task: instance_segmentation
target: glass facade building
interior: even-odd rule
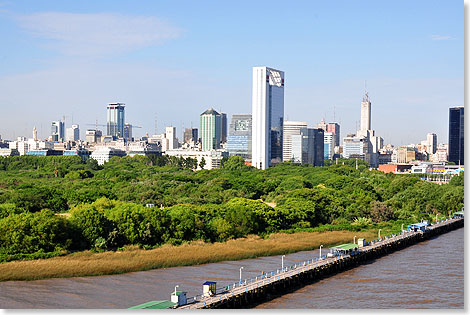
[[[232,115],[232,119],[229,128],[229,134],[227,140],[227,144],[226,148],[230,156],[236,155],[241,157],[247,162],[251,162],[252,140],[252,115],[248,114],[236,114]]]
[[[284,104],[284,72],[266,67],[253,67],[253,74],[252,103],[252,165],[260,169],[265,169],[272,165],[282,162],[283,138]]]
[[[109,103],[107,106],[107,135],[114,137],[112,138],[124,137],[124,123],[125,117],[124,113],[125,104],[121,103]]]
[[[220,113],[221,119],[221,142],[223,143],[227,142],[227,117],[226,113]]]
[[[449,109],[449,127],[448,156],[448,161],[453,162],[458,165],[464,165],[464,107],[455,107]]]

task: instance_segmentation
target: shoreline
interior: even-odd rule
[[[96,276],[122,274],[130,272],[145,271],[155,269],[182,266],[189,266],[231,260],[240,260],[268,256],[272,256],[317,249],[322,244],[325,248],[343,243],[352,242],[354,236],[361,237],[369,240],[376,238],[376,229],[371,229],[362,232],[342,231],[281,233],[273,233],[266,239],[252,235],[245,238],[235,239],[222,243],[205,243],[201,241],[196,241],[177,246],[167,245],[154,249],[149,250],[132,248],[122,251],[97,253],[89,251],[79,252],[63,256],[45,259],[14,261],[0,264],[0,281],[23,281],[59,278]]]

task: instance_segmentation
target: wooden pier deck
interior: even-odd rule
[[[276,291],[280,288],[285,288],[296,283],[315,280],[313,279],[333,273],[343,271],[370,259],[382,256],[399,249],[406,247],[435,235],[463,226],[463,218],[448,219],[429,225],[425,231],[403,231],[400,233],[385,237],[379,240],[369,242],[366,246],[361,247],[349,254],[310,260],[279,270],[267,273],[259,278],[245,280],[227,287],[218,289],[216,294],[212,296],[204,296],[200,295],[192,297],[188,297],[187,302],[188,304],[177,307],[177,309],[225,308],[237,308],[242,307],[254,302],[253,299],[258,299],[265,295],[268,290]]]

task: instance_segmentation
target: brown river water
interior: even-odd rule
[[[256,308],[266,308],[287,309],[291,308],[352,309],[370,308],[375,309],[436,308],[464,308],[464,229],[462,228],[420,243],[375,260],[369,263],[324,279],[293,292],[256,306]],[[208,280],[217,282],[219,288],[239,281],[240,269],[243,265],[242,279],[259,276],[262,271],[272,271],[281,268],[281,256],[273,256],[239,261],[230,261],[194,266],[170,268],[108,276],[84,277],[30,281],[16,281],[0,282],[0,309],[24,308],[28,309],[43,308],[125,308],[153,300],[169,300],[175,285],[179,285],[178,290],[188,291],[188,297],[202,293],[202,283]],[[286,255],[283,265],[288,266],[319,256],[319,251],[315,250]]]

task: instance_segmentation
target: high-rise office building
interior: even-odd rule
[[[200,115],[200,124],[202,151],[208,151],[218,149],[220,148],[221,136],[221,115],[212,108],[207,110]]]
[[[125,104],[121,103],[109,103],[107,106],[107,135],[114,137],[112,138],[124,137],[124,129],[125,111],[124,113]]]
[[[51,127],[51,140],[54,141],[64,141],[65,139],[65,123],[62,121],[53,121]]]
[[[33,140],[36,141],[38,140],[37,135],[37,130],[35,126],[33,129]],[[1,141],[1,136],[0,139]]]
[[[306,128],[301,128],[299,134],[291,135],[292,147],[292,156],[291,161],[294,163],[305,164],[309,164],[315,166],[324,166],[324,132],[322,129]]]
[[[227,141],[227,117],[226,113],[220,113],[221,119],[221,141],[222,143],[226,143]]]
[[[314,151],[310,154],[313,154],[314,158],[311,164],[315,166],[324,166],[324,131],[321,129],[309,128],[309,133],[312,133],[311,137],[314,139],[313,145],[314,147]]]
[[[226,148],[230,156],[236,155],[241,157],[247,162],[251,162],[252,146],[252,114],[233,114],[229,128],[229,133],[227,139],[227,144]]]
[[[253,67],[252,110],[252,165],[260,169],[265,169],[272,165],[282,162],[283,134],[284,108],[284,72],[266,67]]]
[[[79,132],[79,126],[77,125],[72,125],[71,127],[66,129],[66,141],[78,141],[80,137]]]
[[[199,142],[198,141],[198,129],[196,128],[186,128],[184,132],[184,142],[188,144],[192,142],[193,143]]]
[[[292,142],[292,135],[301,135],[301,128],[307,128],[307,122],[295,121],[283,121],[283,162],[293,161]],[[298,154],[297,157],[298,160]]]
[[[317,124],[317,128],[324,130],[325,133],[332,133],[334,136],[335,146],[339,146],[340,144],[340,126],[339,124],[335,122],[331,123],[326,123],[324,119],[323,118],[319,124]]]
[[[463,106],[459,107],[449,108],[449,127],[448,156],[448,161],[453,162],[458,165],[464,165],[464,107]]]

